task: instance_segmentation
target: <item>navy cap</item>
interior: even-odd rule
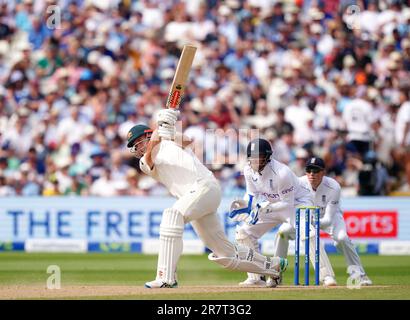
[[[130,148],[132,147],[136,139],[146,133],[152,132],[154,131],[147,126],[142,124],[137,124],[139,125],[136,125],[129,130],[127,137],[128,142],[127,143],[127,147]]]
[[[308,168],[318,168],[322,170],[326,169],[325,168],[325,164],[323,159],[316,157],[312,157],[307,160],[305,167]]]

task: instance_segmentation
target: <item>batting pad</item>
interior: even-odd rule
[[[236,243],[240,245],[249,247],[257,252],[259,247],[258,240],[247,233],[238,226],[236,228],[235,239]],[[249,278],[253,280],[258,280],[260,279],[260,275],[255,273],[248,273],[248,278]]]
[[[232,270],[255,273],[273,277],[277,277],[280,275],[279,268],[280,258],[276,257],[269,258],[262,255],[254,250],[246,246],[236,245],[236,253],[235,257],[217,257],[214,253],[208,254],[208,259],[217,263],[221,265],[225,268]]]
[[[183,242],[182,238],[184,229],[184,220],[182,214],[174,209],[170,208],[164,210],[160,227],[160,242],[157,271],[157,280],[158,278],[168,283],[174,283],[176,280],[176,267],[183,249]]]

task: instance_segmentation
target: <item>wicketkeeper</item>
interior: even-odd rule
[[[288,253],[289,239],[295,240],[295,215],[297,206],[313,206],[313,200],[309,190],[301,184],[296,176],[288,166],[273,159],[271,144],[265,139],[255,139],[250,142],[247,147],[248,164],[244,168],[244,174],[246,182],[246,192],[243,200],[236,200],[231,204],[230,217],[236,221],[246,221],[236,229],[236,242],[250,247],[255,250],[259,249],[258,240],[267,232],[280,224],[280,227],[275,238],[275,256],[286,258]],[[327,286],[336,284],[332,267],[322,244],[320,248],[320,280]],[[260,274],[248,273],[248,279],[238,284],[244,286],[275,286],[281,282],[281,277],[276,281],[270,278],[266,281]],[[310,241],[312,250],[314,250],[314,230],[312,226]],[[311,261],[314,266],[314,254],[310,254]]]
[[[172,109],[163,109],[158,112],[156,121],[159,129],[153,130],[144,125],[136,125],[129,131],[127,146],[134,155],[140,159],[139,164],[142,171],[164,185],[177,200],[173,206],[164,210],[160,226],[160,243],[156,279],[145,284],[149,288],[162,288],[177,287],[177,280],[176,269],[183,247],[183,240],[184,224],[190,223],[199,237],[212,252],[208,258],[228,269],[249,272],[254,272],[275,278],[286,269],[288,260],[276,257],[269,258],[260,254],[253,249],[242,245],[234,245],[227,239],[216,213],[221,200],[221,189],[217,180],[209,170],[204,166],[187,146],[192,142],[186,138],[176,134],[175,124],[180,112]]]

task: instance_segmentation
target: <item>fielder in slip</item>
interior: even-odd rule
[[[275,257],[269,258],[258,253],[251,248],[241,245],[234,245],[227,239],[216,213],[221,199],[221,190],[218,182],[211,172],[204,166],[187,146],[190,142],[186,139],[182,139],[176,135],[175,125],[179,111],[172,109],[164,109],[159,111],[156,121],[159,128],[153,131],[145,125],[136,125],[129,131],[127,146],[136,157],[140,159],[140,169],[146,174],[163,184],[177,200],[172,207],[164,210],[160,226],[160,243],[156,279],[145,284],[146,288],[168,288],[177,286],[176,268],[183,249],[183,233],[185,224],[190,223],[199,237],[212,252],[208,258],[228,269],[249,272],[254,272],[275,278],[287,268],[287,259]]]
[[[275,256],[286,258],[290,239],[295,239],[295,211],[297,206],[313,206],[313,200],[307,188],[300,184],[299,180],[290,168],[272,158],[272,149],[270,143],[263,139],[255,139],[250,142],[247,148],[248,163],[243,170],[246,182],[246,192],[244,200],[237,200],[232,203],[229,216],[236,221],[246,221],[242,225],[238,226],[236,232],[236,242],[245,245],[258,251],[258,239],[277,225],[281,225],[275,239]],[[326,285],[335,285],[334,274],[329,260],[321,243],[320,248],[320,279]],[[270,278],[266,282],[260,274],[248,273],[248,278],[239,284],[243,286],[275,286],[281,282]],[[314,234],[312,229],[310,240],[310,249],[314,250]],[[310,255],[311,261],[314,266],[314,251]]]
[[[320,228],[331,236],[337,249],[343,253],[348,267],[348,272],[352,278],[358,278],[358,284],[366,286],[372,285],[372,281],[368,277],[365,272],[358,255],[352,242],[348,236],[346,230],[346,226],[343,218],[343,214],[340,208],[340,193],[341,187],[337,181],[329,177],[325,177],[325,162],[320,158],[312,158],[307,161],[305,170],[307,175],[299,178],[302,185],[310,190],[314,200],[314,205],[320,207],[321,213],[320,224]]]

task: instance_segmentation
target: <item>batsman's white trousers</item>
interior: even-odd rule
[[[218,256],[229,257],[235,256],[235,247],[227,238],[222,227],[222,225],[218,218],[216,213],[221,201],[221,188],[217,180],[206,180],[204,181],[200,181],[194,185],[191,191],[177,200],[173,207],[183,215],[185,224],[186,223],[190,222],[196,233],[206,246]]]
[[[237,246],[230,242],[223,231],[222,225],[217,216],[216,212],[221,200],[221,189],[217,181],[208,180],[196,183],[190,192],[178,199],[172,208],[164,210],[160,228],[160,246],[156,280],[162,280],[170,284],[174,283],[176,279],[176,268],[182,249],[182,242],[183,224],[190,222],[197,234],[203,242],[213,253],[208,256],[209,259],[221,265],[226,268],[234,270],[256,272],[271,276],[277,276],[280,268],[280,258],[268,258],[247,247]]]

